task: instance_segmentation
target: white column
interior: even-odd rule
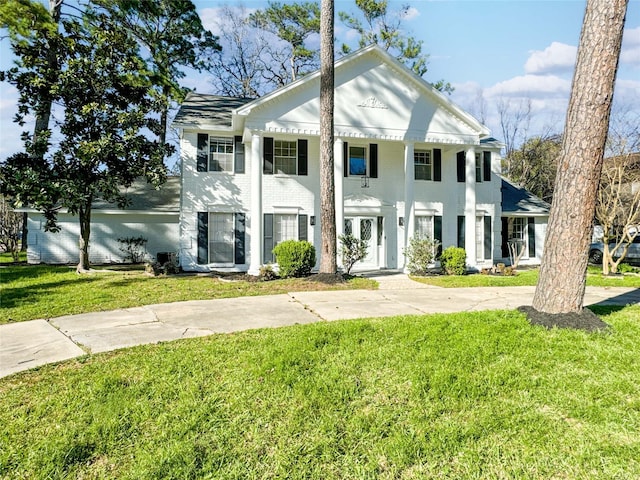
[[[335,201],[336,236],[337,244],[337,263],[338,267],[342,267],[342,261],[340,253],[340,244],[339,237],[344,234],[344,187],[343,176],[344,160],[343,147],[344,143],[343,140],[338,138],[334,143],[334,179]]]
[[[248,273],[252,275],[259,275],[262,262],[262,251],[263,233],[262,218],[263,214],[262,209],[262,137],[257,133],[253,133],[251,139],[251,145],[249,162],[250,164],[251,199],[250,226],[250,264]]]
[[[475,148],[472,146],[466,150],[466,171],[465,194],[465,247],[467,259],[467,265],[475,267],[477,262],[476,253],[476,169]]]
[[[414,181],[415,177],[414,168],[414,143],[405,143],[404,154],[404,171],[405,175],[404,196],[404,245],[405,249],[409,244],[410,239],[413,235],[415,227]],[[403,263],[406,271],[406,257]]]

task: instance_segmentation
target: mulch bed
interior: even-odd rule
[[[557,328],[566,328],[584,330],[590,332],[602,332],[609,330],[609,325],[601,320],[597,315],[587,308],[583,308],[581,312],[553,314],[538,311],[530,306],[521,306],[516,309],[526,315],[529,322],[533,325],[540,325],[548,329]]]

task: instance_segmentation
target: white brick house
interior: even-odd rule
[[[369,242],[369,256],[358,266],[362,269],[404,268],[403,248],[415,233],[426,234],[440,241],[444,247],[455,245],[465,247],[468,265],[472,270],[490,266],[503,258],[503,224],[500,143],[489,137],[489,130],[377,46],[369,46],[335,62],[335,158],[336,220],[338,235],[347,231]],[[237,270],[258,274],[261,265],[274,261],[271,251],[275,244],[286,239],[307,239],[320,250],[319,124],[319,71],[256,100],[189,94],[172,124],[180,131],[181,179],[179,260],[184,271]],[[532,261],[541,258],[541,240],[530,254]]]

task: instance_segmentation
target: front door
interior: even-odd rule
[[[361,261],[356,264],[355,268],[359,269],[372,268],[379,268],[378,261],[377,231],[378,223],[376,217],[345,217],[345,227],[344,231],[346,235],[350,234],[361,240],[364,240],[367,244],[367,256]]]

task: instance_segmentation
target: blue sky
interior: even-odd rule
[[[425,0],[403,1],[389,0],[392,8],[408,3],[413,7],[404,24],[409,34],[424,42],[423,51],[429,54],[429,70],[424,78],[432,81],[444,79],[455,87],[452,100],[487,124],[497,138],[501,137],[497,111],[497,104],[508,105],[514,109],[531,102],[531,124],[527,133],[531,135],[543,132],[561,132],[569,94],[575,57],[585,6],[585,0]],[[616,105],[640,119],[640,0],[629,0],[616,92]],[[19,137],[21,129],[11,121],[15,111],[16,91],[8,84],[0,84],[0,159],[22,148]],[[223,5],[239,5],[236,1],[195,0],[196,5],[205,25],[215,32],[218,9]],[[190,74],[183,83],[203,93],[213,91],[209,78]],[[7,40],[0,42],[0,68],[7,68],[10,62]],[[336,11],[355,9],[353,0],[336,0]],[[265,7],[267,1],[245,0],[242,4],[249,10]],[[348,35],[344,27],[337,22],[336,36]]]

